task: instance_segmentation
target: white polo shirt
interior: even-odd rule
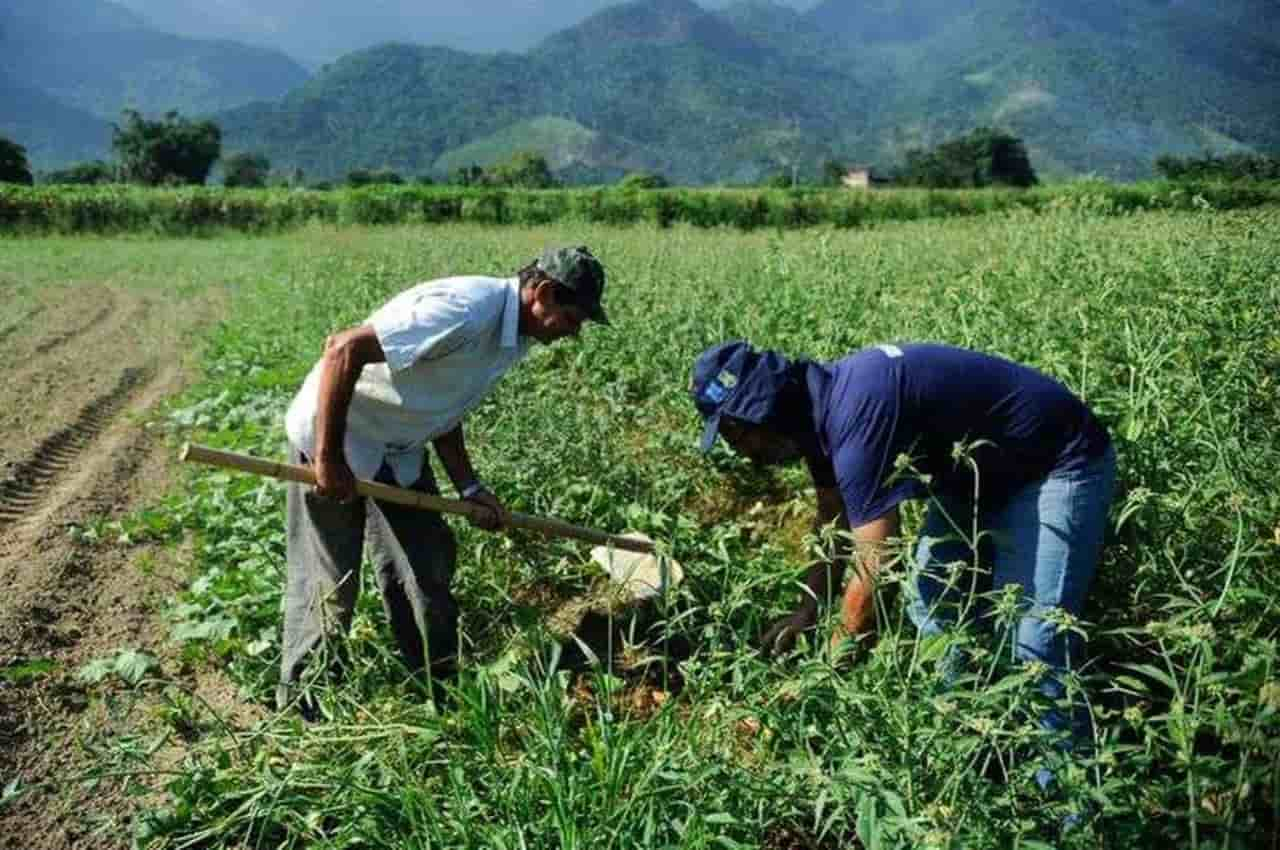
[[[343,453],[357,478],[372,479],[385,459],[401,486],[411,486],[421,475],[425,444],[455,428],[469,411],[479,404],[502,375],[528,353],[529,339],[519,337],[519,280],[471,276],[423,282],[397,295],[370,316],[366,323],[373,327],[387,361],[365,366],[355,388],[348,414]],[[316,409],[322,362],[315,364],[286,414],[286,430],[292,445],[314,458]]]

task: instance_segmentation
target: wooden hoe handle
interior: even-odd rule
[[[247,455],[219,450],[196,444],[185,444],[179,456],[182,461],[200,463],[315,486],[313,470],[306,466],[275,462]],[[655,545],[649,540],[613,534],[552,519],[509,511],[509,526],[540,533],[548,536],[573,539],[635,552],[652,553]],[[467,501],[457,500],[358,479],[355,490],[362,495],[423,510],[461,515],[472,519],[487,515],[489,510]]]

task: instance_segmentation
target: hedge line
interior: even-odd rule
[[[156,189],[128,186],[62,187],[25,187],[0,185],[0,234],[106,234],[134,232],[180,235],[228,230],[253,233],[281,231],[311,222],[366,225],[467,222],[501,225],[534,225],[563,221],[621,224],[644,223],[665,227],[680,221],[699,227],[790,228],[817,225],[856,227],[882,222],[971,215],[1010,209],[1081,208],[1104,214],[1157,209],[1233,209],[1280,202],[1280,184],[1251,185],[1150,183],[1121,185],[1086,182],[1026,190],[993,189],[963,190],[890,189],[867,192],[844,190],[671,189],[642,191],[618,189],[513,190],[382,186],[332,191],[283,189],[257,190],[210,187]]]

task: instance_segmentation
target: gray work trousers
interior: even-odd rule
[[[322,644],[345,635],[350,626],[360,585],[361,560],[366,539],[385,611],[405,666],[412,671],[449,667],[456,656],[458,610],[450,589],[456,558],[456,545],[452,531],[440,515],[365,497],[344,504],[318,497],[310,486],[292,483],[287,486],[287,567],[280,685],[276,699],[282,709],[287,704],[311,654]],[[429,464],[424,461],[423,473],[411,489],[434,494],[438,492]],[[374,479],[382,483],[397,484],[385,463]],[[308,464],[308,460],[296,447],[290,446],[290,462]],[[339,657],[335,644],[329,658]]]

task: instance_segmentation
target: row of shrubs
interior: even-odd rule
[[[819,225],[858,227],[883,222],[970,215],[1020,208],[1035,210],[1068,206],[1111,214],[1153,209],[1240,208],[1280,202],[1280,183],[1246,186],[1215,184],[1155,183],[1122,185],[1090,181],[1027,190],[991,189],[965,190],[894,189],[865,192],[837,189],[770,190],[754,189],[674,189],[639,191],[616,188],[539,190],[413,186],[379,186],[328,192],[292,189],[242,190],[208,187],[160,189],[116,185],[89,187],[36,187],[0,186],[0,234],[102,234],[141,232],[171,235],[201,234],[229,230],[252,233],[276,232],[311,223],[370,225],[464,222],[504,225],[536,225],[562,221],[669,226],[677,221],[701,227],[789,228]]]

